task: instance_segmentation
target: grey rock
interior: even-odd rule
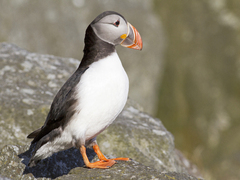
[[[33,168],[25,167],[25,158],[30,154],[25,152],[25,155],[19,155],[24,159],[22,163],[18,154],[28,146],[20,147],[13,145],[8,145],[3,148],[0,153],[0,164],[1,166],[0,173],[13,179],[20,179],[24,180],[37,178],[40,179],[50,179],[67,180],[90,179],[117,179],[115,180],[124,179],[155,179],[167,180],[171,179],[182,180],[197,180],[197,178],[184,173],[170,172],[166,173],[162,173],[155,169],[141,164],[135,161],[123,162],[119,162],[109,169],[104,170],[100,169],[88,169],[83,167],[83,163],[80,154],[76,149],[72,149],[62,152],[56,154],[52,157],[44,161],[39,165]]]
[[[171,133],[167,131],[159,119],[154,118],[147,114],[142,112],[142,107],[129,99],[127,104],[124,110],[112,125],[99,135],[97,139],[102,152],[108,157],[130,157],[135,161],[129,162],[120,162],[108,170],[91,170],[83,168],[84,164],[78,149],[72,148],[68,150],[57,153],[50,157],[39,162],[37,166],[32,168],[26,167],[33,149],[30,145],[30,140],[25,138],[30,132],[40,127],[44,122],[52,100],[57,91],[79,64],[79,61],[71,58],[62,58],[49,55],[42,55],[29,52],[11,44],[3,43],[0,46],[0,85],[1,83],[0,99],[1,103],[0,108],[0,148],[2,148],[0,154],[0,174],[6,177],[14,179],[52,178],[67,179],[76,179],[80,176],[86,179],[96,178],[125,179],[155,179],[153,178],[168,179],[171,177],[177,179],[197,179],[188,175],[189,172],[198,177],[197,168],[189,166],[191,163],[178,151],[174,148],[174,139]],[[88,149],[89,160],[96,161],[95,153],[92,149]]]
[[[5,177],[1,175],[0,176],[0,180],[12,180],[9,178]]]

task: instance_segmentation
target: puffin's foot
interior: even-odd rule
[[[129,158],[125,158],[122,157],[118,158],[113,158],[110,160],[123,161],[131,161],[131,159]]]
[[[98,145],[96,144],[92,146],[94,147],[93,148],[96,154],[97,154],[100,161],[94,162],[95,163],[90,163],[90,162],[86,154],[86,149],[84,145],[83,144],[80,148],[80,151],[82,155],[84,162],[86,166],[86,167],[91,168],[98,168],[105,169],[109,168],[115,164],[117,162],[114,160],[129,161],[132,159],[128,158],[124,158],[120,157],[120,158],[107,159],[101,152]]]
[[[110,159],[102,160],[92,163],[91,164],[86,154],[86,150],[85,146],[81,146],[80,149],[80,151],[82,155],[84,162],[86,166],[86,167],[91,168],[96,168],[105,169],[109,168],[115,164],[116,163],[115,161]]]
[[[95,152],[98,156],[98,157],[101,161],[114,160],[126,161],[130,161],[132,159],[128,158],[122,158],[124,157],[116,158],[108,159],[104,156],[100,150],[98,145],[96,143],[95,145],[94,143],[93,148]]]
[[[115,161],[110,159],[106,161],[99,161],[92,163],[88,162],[90,163],[86,164],[86,167],[91,168],[96,168],[105,169],[109,168],[115,164],[117,162]]]

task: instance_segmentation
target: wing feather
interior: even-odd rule
[[[76,86],[79,82],[82,75],[88,68],[89,67],[85,68],[78,68],[75,72],[66,82],[59,91],[55,97],[51,105],[51,107],[45,122],[43,126],[39,129],[35,130],[35,131],[28,135],[28,138],[33,138],[35,139],[31,142],[33,143],[38,141],[43,137],[48,134],[55,129],[61,127],[63,127],[68,121],[74,113],[74,109],[73,106],[76,102],[77,100],[74,95]]]

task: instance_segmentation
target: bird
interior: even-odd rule
[[[47,116],[45,122],[42,127],[29,134],[27,138],[33,139],[31,143],[36,144],[33,151],[30,159],[28,165],[30,167],[36,166],[38,162],[50,156],[55,153],[74,147],[79,149],[86,167],[91,168],[97,168],[104,169],[109,168],[116,163],[116,160],[129,161],[130,158],[122,158],[107,159],[102,153],[97,143],[96,137],[108,127],[113,122],[123,109],[127,101],[129,88],[129,80],[118,55],[115,48],[118,44],[128,48],[142,50],[143,45],[141,37],[138,31],[120,14],[114,11],[105,11],[96,17],[89,25],[86,30],[84,41],[83,57],[77,69],[64,84],[60,89],[54,98]],[[86,154],[86,147],[92,147],[100,160],[95,162],[90,162]]]

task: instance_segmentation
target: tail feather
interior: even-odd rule
[[[31,158],[28,164],[29,167],[33,167],[37,165],[36,164],[41,160],[35,160]]]
[[[41,130],[41,128],[40,128],[36,130],[31,133],[26,137],[30,139],[34,138],[38,135]]]

